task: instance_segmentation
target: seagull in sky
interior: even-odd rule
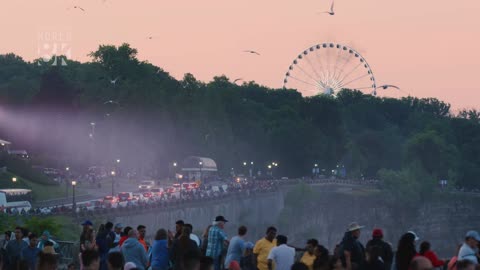
[[[79,9],[84,12],[86,11],[81,7],[79,6],[74,6],[74,9]]]
[[[116,85],[117,80],[121,77],[117,77],[113,80],[110,80],[110,83],[114,85]]]
[[[253,54],[260,55],[258,52],[251,50],[245,50],[244,52]]]
[[[394,85],[383,85],[376,87],[379,88],[385,89],[389,88],[394,88],[398,90],[400,90],[400,88]]]
[[[113,100],[109,100],[103,103],[106,105],[107,104],[114,104],[118,105],[120,104],[116,101]]]
[[[332,0],[332,5],[331,3],[330,11],[322,12],[320,13],[326,13],[333,16],[334,14],[335,16],[334,7],[334,0]]]

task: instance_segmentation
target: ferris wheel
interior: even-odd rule
[[[345,88],[358,90],[366,94],[377,95],[377,87],[374,75],[366,60],[355,50],[345,45],[330,43],[321,43],[306,49],[297,56],[289,67],[285,75],[283,87],[289,89],[295,89],[305,97],[323,94],[332,95],[336,95],[340,90]]]

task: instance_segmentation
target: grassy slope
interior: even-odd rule
[[[15,175],[9,172],[0,174],[0,189],[9,188],[22,188],[31,189],[33,194],[33,201],[41,201],[54,199],[61,198],[65,197],[65,186],[61,185],[43,185],[29,181],[28,180]],[[17,182],[14,183],[12,180],[13,176],[17,178]],[[71,197],[71,190],[68,191]]]

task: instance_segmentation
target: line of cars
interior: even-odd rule
[[[160,187],[156,186],[154,181],[142,181],[139,186],[138,192],[121,192],[114,196],[106,196],[101,199],[77,203],[77,211],[102,209],[133,206],[144,203],[151,203],[175,197],[175,198],[179,198],[181,191],[189,191],[193,192],[197,191],[199,187],[198,183],[191,183],[173,184],[172,186],[164,187]]]

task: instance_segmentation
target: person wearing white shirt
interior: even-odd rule
[[[478,265],[478,260],[476,254],[477,256],[478,251],[477,247],[479,242],[480,242],[480,236],[478,232],[474,231],[468,231],[465,237],[465,241],[463,245],[461,247],[459,251],[459,253],[457,257],[459,261],[462,260],[468,260],[475,264],[476,265]]]
[[[273,270],[273,263],[275,263],[275,270],[289,270],[294,263],[295,255],[295,249],[291,247],[287,246],[287,237],[283,235],[278,235],[276,239],[277,239],[277,246],[272,249],[267,257],[268,261],[268,270]]]

